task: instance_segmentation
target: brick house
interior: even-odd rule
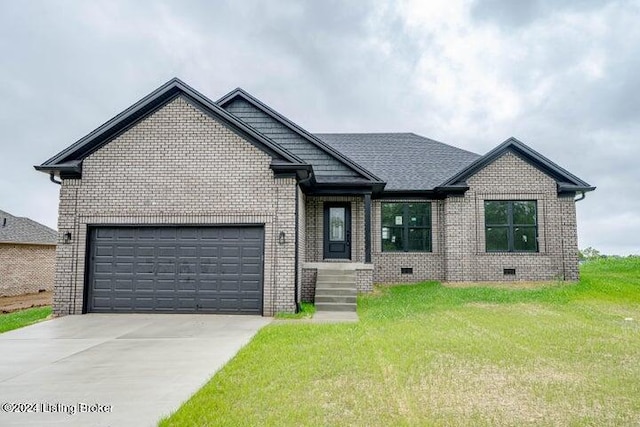
[[[53,290],[55,264],[56,232],[48,227],[27,218],[14,216],[0,209],[0,297],[12,296]]]
[[[58,246],[53,310],[59,315],[92,312],[187,312],[272,314],[295,311],[301,301],[316,301],[317,307],[331,308],[332,300],[319,295],[320,283],[338,281],[343,292],[371,291],[373,283],[431,281],[577,280],[578,272],[575,200],[594,188],[512,137],[483,156],[410,133],[388,134],[311,134],[241,89],[237,89],[214,102],[175,78],[37,168],[60,185],[59,232],[67,243]]]

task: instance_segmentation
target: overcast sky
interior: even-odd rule
[[[609,254],[640,254],[640,1],[497,0],[391,1],[156,1],[0,1],[0,169],[0,208],[18,216],[28,216],[56,229],[58,187],[32,168],[66,147],[176,75],[213,100],[239,85],[311,132],[370,132],[411,131],[482,154],[513,135],[599,189],[577,204],[580,248],[591,246]]]

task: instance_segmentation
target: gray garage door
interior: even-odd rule
[[[262,314],[262,309],[264,232],[262,227],[153,227],[142,226],[138,227],[98,227],[90,229],[89,266],[87,297],[87,312],[148,312],[225,313]]]

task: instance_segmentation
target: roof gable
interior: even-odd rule
[[[595,188],[542,155],[517,139],[513,137],[511,137],[495,148],[443,183],[440,187],[443,188],[466,185],[466,180],[480,170],[507,152],[512,152],[556,181],[558,186],[558,192],[580,192],[593,191]]]
[[[343,178],[359,180],[363,179],[376,182],[382,182],[382,180],[361,165],[348,158],[342,153],[288,119],[242,89],[237,88],[218,100],[217,104],[273,140],[308,163],[312,164],[317,181],[325,180],[329,181]]]
[[[32,244],[51,245],[55,245],[57,238],[57,232],[51,228],[25,217],[16,217],[4,211],[0,210],[0,243]]]
[[[63,173],[80,173],[82,160],[120,134],[133,126],[145,117],[157,110],[179,96],[183,97],[198,108],[273,157],[280,164],[284,163],[306,165],[301,159],[247,125],[177,78],[169,81],[69,147],[54,156],[35,168],[41,171],[58,174]]]

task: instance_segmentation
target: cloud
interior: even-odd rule
[[[173,76],[178,76],[213,99],[240,85],[310,131],[414,131],[482,154],[512,134],[599,188],[578,205],[580,244],[611,253],[640,252],[640,199],[628,191],[640,178],[636,161],[640,156],[640,97],[635,96],[640,88],[640,5],[633,1],[539,1],[480,0],[327,2],[285,0],[268,2],[250,1],[163,1],[147,4],[131,1],[91,2],[13,2],[5,4],[0,19],[0,54],[4,60],[0,72],[0,124],[4,154],[0,159],[0,202],[3,209],[55,226],[58,188],[31,167],[63,149]]]

